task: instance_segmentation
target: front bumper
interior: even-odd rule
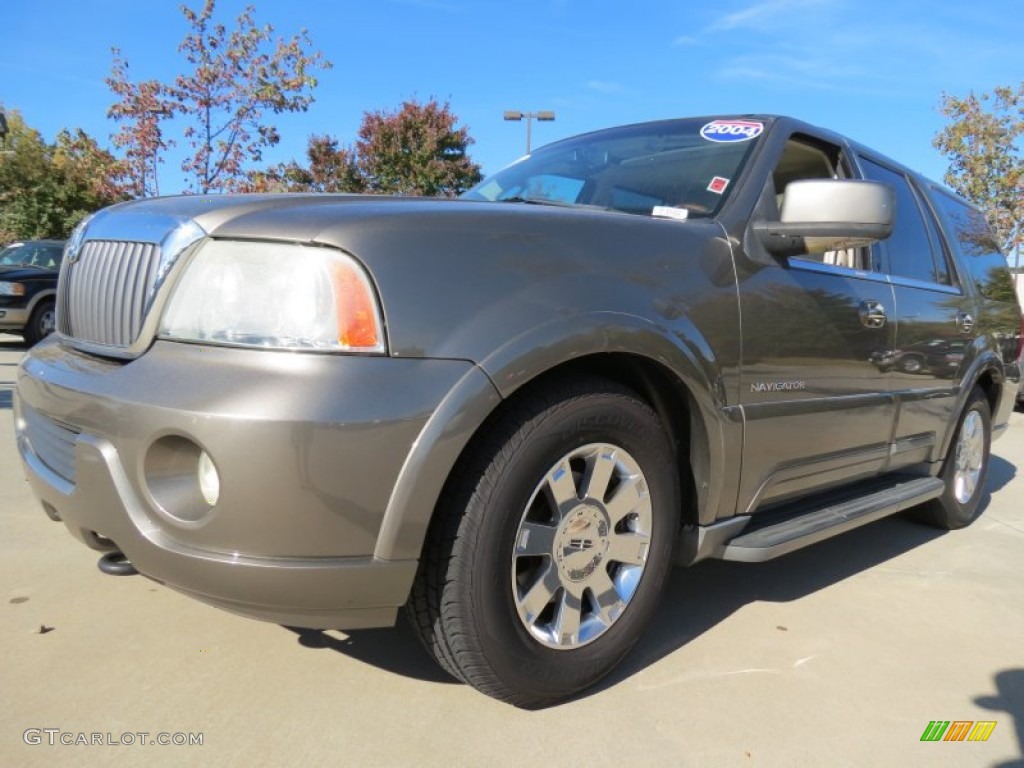
[[[141,573],[204,601],[243,615],[290,625],[323,628],[353,628],[390,625],[406,599],[418,564],[415,559],[385,560],[373,556],[385,511],[407,456],[434,410],[473,366],[469,362],[295,354],[157,342],[147,354],[127,364],[107,362],[63,348],[57,340],[47,340],[28,353],[19,368],[15,416],[17,442],[29,482],[51,517],[62,520],[75,536],[96,550],[120,549]],[[177,459],[166,460],[181,445],[196,445],[212,457],[222,482],[217,506],[198,515],[174,508],[181,494],[160,495]],[[191,482],[175,475],[171,485]]]
[[[30,312],[28,308],[9,307],[0,307],[0,330],[20,332],[28,322],[30,316]]]

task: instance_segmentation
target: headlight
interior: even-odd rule
[[[166,338],[235,345],[289,349],[381,353],[385,351],[382,321],[374,291],[364,270],[350,256],[333,249],[290,244],[209,240],[198,249],[173,290],[161,323],[161,335]]]
[[[25,287],[22,283],[8,282],[0,282],[0,296],[23,296],[25,292]]]

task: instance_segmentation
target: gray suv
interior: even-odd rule
[[[549,705],[591,686],[626,656],[656,612],[688,609],[658,602],[670,567],[710,558],[761,562],[902,510],[943,529],[966,526],[979,514],[992,440],[1007,428],[1020,376],[1021,313],[1006,264],[976,208],[890,159],[834,133],[782,116],[725,116],[655,122],[600,131],[548,145],[454,200],[361,196],[199,196],[136,201],[105,209],[78,229],[69,244],[57,291],[57,333],[27,353],[19,368],[15,414],[18,447],[29,480],[46,513],[103,555],[105,571],[131,569],[228,611],[293,626],[348,629],[391,625],[402,607],[432,656],[454,677],[523,708]],[[921,345],[957,350],[938,367],[878,364]]]

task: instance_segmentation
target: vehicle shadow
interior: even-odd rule
[[[341,638],[327,631],[292,627],[284,627],[296,634],[299,644],[308,649],[328,649],[362,662],[405,677],[435,683],[457,683],[429,655],[414,635],[412,629],[400,616],[395,628],[344,631]]]
[[[1016,468],[1013,464],[998,456],[991,456],[989,471],[986,486],[987,496],[982,502],[987,507],[991,493],[997,491],[1009,483],[1016,475]]]
[[[600,685],[583,696],[614,686],[651,665],[710,630],[746,605],[756,602],[786,603],[799,600],[879,565],[943,536],[946,532],[924,526],[900,516],[895,515],[766,563],[744,563],[715,560],[704,561],[686,569],[678,569],[671,576],[662,599],[662,608],[652,625],[626,660]]]
[[[901,514],[870,524],[772,561],[754,564],[714,560],[705,561],[687,569],[677,569],[671,576],[663,597],[663,609],[628,658],[601,685],[581,694],[581,698],[615,685],[654,663],[716,626],[745,605],[755,602],[789,602],[803,598],[944,536],[947,532],[920,524]],[[1004,487],[1016,475],[1016,468],[1003,458],[992,455],[981,514],[989,505],[992,493]]]
[[[1024,713],[1021,709],[1021,703],[1024,699],[1024,669],[1009,669],[998,672],[994,678],[996,694],[976,697],[973,701],[976,705],[988,710],[1008,713],[1011,718],[1011,723],[1015,730],[1020,757],[993,766],[993,768],[1022,768],[1024,764]],[[1001,724],[998,718],[996,724]]]
[[[603,682],[572,699],[580,700],[619,684],[717,626],[746,605],[755,602],[791,602],[810,595],[944,536],[947,532],[931,528],[898,515],[868,525],[767,563],[753,564],[712,560],[672,571],[663,596],[662,606],[650,628],[625,660]],[[402,617],[394,628],[344,631],[341,638],[323,631],[285,627],[297,635],[299,644],[312,649],[326,648],[392,673],[430,682],[455,683],[429,656]],[[1002,457],[992,456],[982,514],[993,492],[999,490],[1015,476],[1016,468]]]

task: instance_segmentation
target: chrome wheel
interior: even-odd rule
[[[923,363],[921,359],[914,356],[903,358],[900,363],[900,367],[903,372],[910,373],[919,373],[923,368]]]
[[[985,452],[985,433],[982,418],[976,410],[971,410],[965,417],[961,426],[956,445],[953,490],[954,497],[959,504],[964,505],[974,496],[982,471]]]
[[[43,311],[40,316],[38,324],[40,335],[40,337],[44,338],[53,332],[56,326],[55,317],[55,311],[52,307]]]
[[[513,596],[520,621],[533,637],[549,649],[567,650],[586,645],[602,635],[618,620],[634,596],[646,566],[652,536],[652,507],[646,479],[638,463],[626,450],[608,443],[584,445],[566,454],[552,466],[534,490],[519,522],[512,561]]]

